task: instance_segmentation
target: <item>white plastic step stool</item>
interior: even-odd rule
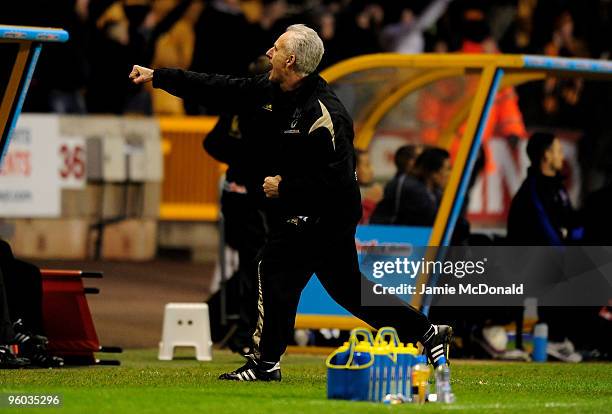
[[[208,361],[212,360],[212,343],[211,338],[208,305],[204,303],[167,303],[165,307],[162,336],[162,340],[159,344],[159,349],[158,360],[172,360],[174,355],[174,348],[178,346],[183,347],[194,347],[196,351],[196,359],[200,361]]]

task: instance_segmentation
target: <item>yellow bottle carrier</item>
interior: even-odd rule
[[[411,390],[411,368],[419,351],[411,344],[402,344],[399,340],[396,330],[391,327],[380,328],[374,340],[371,331],[363,328],[352,329],[349,340],[329,355],[326,361],[328,372],[327,383],[328,399],[339,399],[369,401],[383,401],[386,395],[393,394],[401,394],[404,398],[409,399]]]

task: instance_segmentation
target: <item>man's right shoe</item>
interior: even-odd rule
[[[221,374],[219,377],[220,380],[240,381],[281,381],[281,376],[280,363],[264,362],[257,359],[252,354],[245,356],[247,357],[247,361],[245,365],[232,372]]]
[[[445,325],[433,325],[434,332],[430,339],[423,345],[429,360],[434,367],[435,368],[445,363],[449,363],[449,350],[452,339],[453,333],[452,327]]]

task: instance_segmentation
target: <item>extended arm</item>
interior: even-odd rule
[[[153,87],[162,89],[180,98],[188,98],[193,99],[211,109],[227,112],[237,112],[248,107],[261,98],[263,90],[268,86],[266,74],[250,78],[239,78],[223,75],[199,73],[177,69],[162,68],[153,70],[142,66],[134,65],[130,77],[134,83],[139,84],[152,81]]]

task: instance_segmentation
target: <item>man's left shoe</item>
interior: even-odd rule
[[[451,340],[452,342],[453,331],[452,327],[445,325],[433,325],[434,333],[424,346],[425,350],[430,361],[434,368],[445,363],[449,363],[449,351]]]
[[[280,363],[264,362],[257,359],[252,355],[247,355],[247,361],[245,365],[232,372],[221,374],[219,377],[220,380],[240,381],[281,381],[281,376]]]

